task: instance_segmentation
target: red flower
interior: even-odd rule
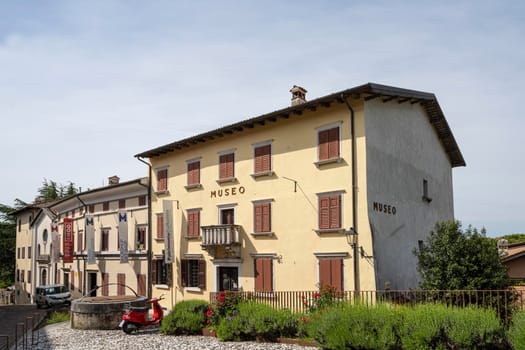
[[[224,302],[226,299],[225,295],[219,295],[217,299],[219,302]]]
[[[320,293],[316,293],[312,296],[315,298],[320,298],[321,294],[320,296]]]

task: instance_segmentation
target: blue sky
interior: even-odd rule
[[[525,231],[525,216],[522,209],[524,162],[522,102],[525,98],[525,1],[267,1],[263,2],[231,1],[4,1],[0,1],[0,145],[3,155],[0,189],[0,203],[13,204],[14,197],[31,202],[45,177],[63,183],[71,181],[85,189],[107,184],[107,177],[116,174],[126,180],[146,175],[146,167],[132,157],[136,153],[227,124],[289,106],[289,88],[294,84],[305,86],[311,99],[368,82],[373,82],[435,93],[466,159],[467,167],[454,169],[455,216],[466,225],[485,226],[490,236]]]

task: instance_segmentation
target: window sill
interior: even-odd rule
[[[154,287],[158,289],[168,290],[171,288],[168,285],[164,284],[154,284]]]
[[[264,177],[269,177],[273,176],[274,172],[271,170],[268,171],[260,172],[252,174],[250,176],[255,179],[257,178]]]
[[[200,189],[202,188],[202,184],[198,183],[199,184],[192,184],[184,186],[187,191],[191,190]]]
[[[337,228],[333,229],[317,229],[314,231],[318,234],[324,234],[337,233],[344,234],[345,232],[345,230],[341,228]]]
[[[340,163],[344,160],[343,159],[342,157],[335,157],[337,158],[333,158],[324,160],[320,160],[314,163],[314,165],[318,168],[319,168],[324,165],[329,164],[336,163]]]
[[[163,190],[161,191],[157,191],[154,193],[158,196],[162,196],[169,195],[169,190]]]
[[[163,242],[164,240],[164,238],[154,238],[155,241],[159,242]]]
[[[235,177],[231,177],[229,178],[219,179],[215,181],[219,184],[228,183],[235,183],[237,182],[237,178]]]
[[[274,233],[272,232],[254,232],[250,234],[255,237],[262,236],[269,236],[267,237],[273,236]]]
[[[184,287],[184,291],[191,292],[202,292],[202,289],[198,287]]]

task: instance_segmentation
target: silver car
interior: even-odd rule
[[[65,305],[71,305],[71,295],[67,288],[63,285],[45,285],[36,287],[35,301],[38,309],[44,306],[49,307]]]

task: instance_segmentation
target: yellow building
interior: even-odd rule
[[[149,181],[147,177],[120,183],[118,176],[109,177],[108,186],[82,192],[61,200],[29,206],[15,213],[19,224],[16,243],[21,256],[17,258],[17,276],[15,299],[17,303],[32,303],[36,286],[51,284],[63,284],[69,287],[74,299],[87,294],[96,295],[133,295],[133,290],[140,295],[148,295],[148,257],[148,195]],[[24,257],[24,249],[27,253]]]
[[[295,85],[292,89],[292,106],[136,154],[139,159],[148,158],[152,175],[152,294],[169,293],[165,305],[169,307],[181,299],[199,298],[208,299],[210,291],[235,290],[264,292],[281,291],[315,290],[326,283],[344,291],[412,288],[417,286],[416,259],[412,252],[431,230],[436,221],[453,219],[452,168],[466,165],[434,94],[369,83],[306,102],[306,90]]]

